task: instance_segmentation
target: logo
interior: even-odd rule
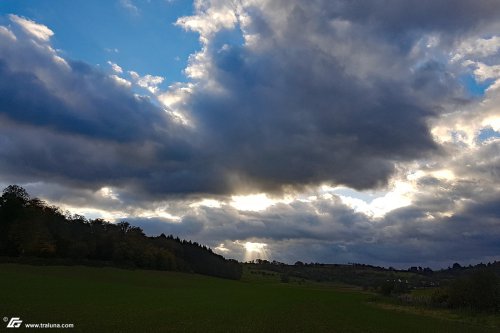
[[[7,325],[7,328],[19,328],[21,326],[22,322],[19,317],[12,317]]]

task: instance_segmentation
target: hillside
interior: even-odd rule
[[[197,243],[163,235],[155,237],[147,237],[140,228],[133,226],[126,222],[114,224],[100,219],[87,219],[83,216],[64,214],[58,207],[50,206],[36,198],[31,198],[23,188],[12,184],[6,188],[0,198],[0,256],[5,256],[4,261],[17,260],[21,262],[40,262],[30,258],[44,258],[47,263],[53,262],[68,264],[107,265],[123,267],[191,272],[232,279],[240,279],[242,270],[241,265],[235,261],[226,259],[204,246]]]
[[[367,289],[375,290],[384,284],[389,281],[398,284],[402,291],[423,288],[436,287],[448,284],[460,278],[466,277],[478,271],[486,269],[494,273],[500,277],[500,262],[463,266],[457,263],[445,269],[433,270],[429,268],[415,267],[404,269],[387,268],[357,263],[343,264],[303,263],[299,261],[292,265],[279,262],[258,259],[251,262],[244,263],[253,274],[261,274],[266,271],[275,273],[283,279],[288,279],[293,278],[321,282],[343,283],[358,286]]]
[[[488,333],[496,330],[487,326],[383,308],[371,301],[372,295],[349,289],[338,289],[315,283],[298,284],[294,283],[285,284],[276,279],[262,279],[254,275],[244,275],[241,282],[186,273],[137,270],[126,270],[109,267],[100,268],[76,266],[68,267],[52,266],[46,267],[12,264],[0,264],[0,285],[9,287],[3,289],[0,313],[7,318],[18,317],[25,323],[70,323],[75,325],[71,332],[287,332],[345,332],[357,333],[374,332],[380,333],[419,332],[437,333],[446,332]]]

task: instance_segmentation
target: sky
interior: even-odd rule
[[[415,265],[437,267],[500,260],[500,8],[496,0],[376,0],[372,1],[330,0],[112,0],[108,1],[86,0],[1,0],[0,5],[0,185],[19,184],[31,194],[72,213],[140,226],[148,235],[171,234],[205,244],[226,257],[245,261],[259,258],[286,262],[363,263],[404,268]]]

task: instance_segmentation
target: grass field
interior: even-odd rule
[[[232,281],[196,275],[168,272],[86,267],[35,266],[12,264],[0,264],[0,317],[19,317],[26,323],[75,323],[75,329],[62,329],[54,331],[88,332],[378,332],[495,332],[495,329],[380,307],[369,302],[370,295],[356,291],[305,283],[301,285],[280,283],[272,278],[260,278],[247,273],[242,281]],[[0,331],[24,331],[6,328],[6,323],[0,323]]]

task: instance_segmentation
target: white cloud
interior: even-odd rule
[[[129,71],[129,74],[134,81],[138,80],[140,76],[137,72],[133,71]]]
[[[160,85],[164,80],[164,78],[160,76],[156,76],[150,75],[148,74],[138,79],[137,84],[142,87],[148,89],[151,93],[155,94],[159,91],[158,85]]]
[[[430,172],[429,174],[435,178],[447,181],[453,181],[456,177],[453,171],[449,169],[438,169],[438,170]]]
[[[490,66],[480,63],[479,63],[477,69],[473,72],[480,81],[484,81],[490,79],[496,79],[500,78],[500,65],[494,65]]]
[[[135,215],[135,217],[151,219],[156,218],[162,218],[168,220],[172,222],[177,222],[181,221],[182,217],[174,215],[162,209],[156,209],[158,210],[150,211],[145,211],[141,213]]]
[[[500,49],[500,36],[494,36],[490,38],[479,38],[475,37],[467,39],[462,42],[457,49],[455,54],[452,59],[452,61],[456,61],[461,59],[465,57],[486,57],[494,55],[498,53]]]
[[[217,247],[214,248],[215,251],[223,255],[228,254],[226,253],[230,251],[228,248],[226,248],[224,243],[220,243]]]
[[[496,80],[486,89],[485,94],[480,100],[458,107],[452,112],[445,114],[431,122],[432,132],[436,141],[442,144],[450,144],[459,146],[463,149],[471,149],[475,147],[479,144],[478,137],[479,133],[483,130],[490,127],[496,131],[500,130],[500,88],[500,65],[495,64],[490,66],[479,63],[474,73],[478,81],[482,81],[490,79]]]
[[[119,50],[116,48],[105,48],[104,50],[109,53],[119,53]]]
[[[218,200],[206,198],[196,202],[189,205],[190,207],[195,208],[203,206],[213,208],[221,208],[223,203],[222,202]]]
[[[118,221],[124,218],[125,216],[122,211],[116,210],[104,209],[100,209],[92,207],[85,207],[69,205],[61,202],[50,202],[65,211],[71,212],[71,214],[76,214],[84,216],[90,219],[95,219],[99,218],[104,219],[108,221]]]
[[[55,33],[46,26],[42,24],[37,23],[33,21],[10,13],[9,17],[11,21],[21,27],[25,32],[38,39],[45,42],[50,40],[50,39]]]
[[[108,198],[114,200],[119,200],[119,198],[118,196],[112,188],[108,187],[103,187],[98,191],[98,194],[105,198]]]
[[[477,80],[480,81],[485,81],[489,79],[496,79],[500,78],[500,65],[487,65],[483,63],[479,62],[473,64],[474,68],[475,66],[474,74]]]
[[[60,65],[67,70],[71,69],[70,68],[70,65],[68,63],[65,59],[61,57],[56,54],[54,54],[53,57],[54,62]]]
[[[260,194],[246,195],[233,196],[230,205],[239,210],[246,211],[259,211],[264,210],[271,206],[275,204],[275,202],[267,197],[267,195],[263,193]]]
[[[0,34],[6,36],[14,41],[18,39],[17,38],[12,31],[7,28],[3,26],[0,26]]]
[[[113,75],[108,76],[111,78],[118,84],[125,87],[130,88],[132,84],[131,82],[123,78],[113,74]]]
[[[187,30],[198,32],[200,35],[200,40],[203,44],[207,43],[214,33],[222,29],[230,29],[235,27],[238,21],[236,12],[237,6],[237,2],[231,2],[218,0],[212,1],[197,0],[195,3],[196,15],[178,18],[176,24]]]
[[[158,101],[165,106],[165,111],[170,115],[172,120],[179,124],[193,128],[195,127],[195,122],[194,120],[185,109],[184,101],[186,97],[190,94],[194,86],[192,83],[177,83],[170,86],[165,92],[161,92],[157,94]]]
[[[159,95],[158,98],[166,107],[178,109],[182,108],[182,103],[186,97],[188,95],[192,92],[193,84],[186,84],[186,85],[178,83],[174,85],[169,87],[167,91]]]
[[[411,205],[412,201],[412,195],[416,192],[413,184],[407,180],[399,180],[393,182],[393,185],[385,191],[369,195],[349,189],[346,194],[346,188],[341,188],[343,187],[329,189],[329,192],[334,194],[339,197],[344,204],[351,208],[356,212],[362,213],[371,218],[376,219],[382,218],[388,213],[396,209]],[[324,186],[322,190],[326,190]]]
[[[149,74],[142,76],[140,76],[137,72],[133,71],[129,71],[129,73],[134,83],[143,88],[146,89],[155,95],[159,92],[159,87],[158,87],[165,79],[164,77],[151,75]]]
[[[133,0],[120,0],[120,4],[126,9],[132,13],[132,14],[137,15],[139,14],[139,10],[137,6],[136,7],[132,1]]]
[[[114,72],[119,74],[123,73],[123,71],[122,67],[121,67],[117,64],[110,61],[106,62],[109,64]]]

